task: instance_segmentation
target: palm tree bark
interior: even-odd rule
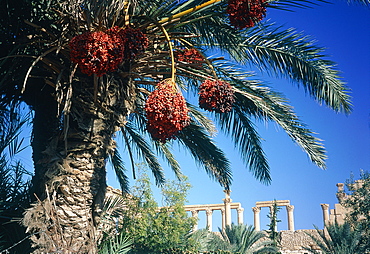
[[[33,181],[36,190],[40,190],[35,193],[39,200],[27,212],[24,219],[24,223],[32,233],[36,233],[32,238],[36,248],[35,253],[48,253],[52,251],[61,251],[65,253],[97,253],[96,247],[99,236],[98,228],[99,222],[99,212],[105,196],[106,184],[105,160],[115,146],[113,136],[118,127],[125,123],[123,116],[127,116],[133,107],[134,90],[127,85],[117,84],[113,82],[108,83],[109,87],[94,86],[94,80],[90,78],[73,84],[73,94],[70,114],[63,119],[66,124],[64,128],[57,131],[53,128],[47,128],[48,123],[55,123],[56,102],[46,105],[45,101],[36,103],[33,107],[35,111],[33,138],[32,144],[35,167],[35,174]],[[100,85],[99,80],[95,79],[96,84]]]

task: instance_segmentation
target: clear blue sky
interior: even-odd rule
[[[289,12],[269,9],[267,13],[267,18],[288,28],[293,27],[317,40],[318,45],[326,47],[325,54],[330,55],[329,59],[337,62],[343,77],[352,91],[353,103],[353,113],[348,116],[335,113],[324,106],[319,105],[285,80],[276,80],[265,77],[261,78],[278,90],[283,91],[290,100],[296,111],[303,121],[323,139],[329,157],[327,161],[327,170],[321,170],[311,163],[305,153],[280,129],[274,123],[258,124],[258,129],[264,140],[263,146],[271,168],[272,176],[272,184],[268,186],[263,185],[254,179],[239,159],[238,154],[227,140],[221,136],[217,137],[219,144],[226,152],[231,161],[234,178],[231,196],[234,202],[241,202],[244,209],[244,221],[248,224],[253,224],[253,213],[251,209],[257,201],[288,199],[295,208],[295,229],[312,229],[314,224],[322,228],[322,212],[320,203],[329,203],[331,209],[337,201],[335,196],[337,182],[343,182],[350,177],[352,171],[357,177],[361,169],[370,171],[370,133],[369,129],[370,99],[370,8],[356,4],[349,5],[343,0],[333,4],[323,4],[312,9],[297,9],[293,12]],[[188,153],[179,157],[184,174],[188,176],[193,187],[188,196],[189,204],[221,203],[224,196],[222,189],[218,184],[210,180],[207,175],[192,162]],[[280,222],[278,228],[282,230],[287,229],[286,211],[284,207],[279,214]],[[261,210],[261,229],[266,228],[268,209]],[[220,214],[214,213],[214,231],[220,224]],[[200,227],[205,227],[205,213],[200,213]],[[173,174],[168,169],[166,173],[169,178],[173,178]],[[114,177],[109,175],[109,183],[114,184]]]
[[[333,61],[337,62],[343,77],[352,91],[353,103],[353,113],[348,116],[335,113],[324,106],[320,106],[286,80],[277,80],[266,77],[260,78],[266,81],[277,90],[284,92],[291,102],[300,118],[324,140],[328,156],[326,171],[321,170],[311,163],[305,153],[280,129],[274,123],[258,124],[258,130],[264,140],[263,145],[271,168],[272,178],[272,184],[267,187],[254,179],[240,160],[238,154],[233,147],[221,134],[216,139],[219,144],[226,152],[232,164],[233,180],[231,197],[234,202],[241,202],[244,209],[244,221],[248,224],[253,224],[253,213],[251,209],[256,201],[279,200],[289,199],[295,207],[295,229],[312,229],[314,224],[322,228],[322,211],[319,203],[329,203],[331,209],[337,201],[335,196],[337,182],[343,182],[350,177],[352,171],[357,177],[361,169],[370,171],[370,38],[370,8],[354,4],[349,5],[343,0],[333,4],[323,4],[312,9],[296,9],[295,12],[290,12],[268,9],[267,18],[288,28],[293,27],[317,40],[319,45],[327,48],[326,53]],[[218,183],[211,181],[203,170],[197,168],[188,154],[178,150],[179,155],[178,159],[182,165],[183,173],[188,176],[193,187],[188,196],[188,204],[222,203],[224,196],[223,190]],[[286,212],[284,207],[279,214],[279,230],[287,229]],[[268,209],[261,210],[261,228],[266,229]],[[108,184],[118,188],[118,185],[111,170],[108,170]],[[220,213],[214,213],[214,231],[220,224]],[[31,158],[27,155],[21,155],[27,167],[32,167]],[[205,227],[205,213],[200,213],[200,228]],[[168,169],[165,175],[171,179],[175,178],[173,173]],[[130,167],[128,160],[125,166]],[[237,222],[234,215],[233,221]]]

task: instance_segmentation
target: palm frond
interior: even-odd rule
[[[237,97],[241,96],[246,98],[239,98],[238,103],[243,110],[244,105],[248,105],[252,100],[260,111],[256,111],[256,112],[270,120],[275,121],[278,125],[282,127],[292,140],[296,142],[307,154],[312,162],[314,162],[319,168],[325,168],[326,152],[320,139],[314,136],[314,132],[307,128],[305,124],[301,122],[294,112],[292,107],[287,104],[285,99],[278,94],[257,86],[252,93],[246,93],[240,90],[236,94]]]
[[[118,254],[125,254],[129,252],[132,248],[131,246],[133,245],[133,240],[124,234],[120,233],[122,234],[117,235],[112,238],[109,238],[102,244],[98,253],[101,254],[109,254],[113,253]]]
[[[266,86],[262,86],[260,82],[247,79],[248,75],[242,73],[241,69],[234,65],[226,62],[220,62],[214,65],[222,75],[229,79],[235,88],[236,106],[235,104],[234,114],[247,118],[252,116],[261,119],[272,120],[282,127],[292,140],[296,142],[307,154],[311,160],[314,163],[321,168],[325,168],[326,153],[320,139],[314,136],[315,133],[308,129],[306,125],[301,122],[283,95],[274,91],[270,88]],[[243,149],[247,151],[245,147]],[[222,117],[226,116],[218,116]]]
[[[126,209],[127,209],[127,200],[124,196],[120,195],[114,195],[116,194],[112,195],[109,195],[105,198],[102,209],[102,219],[110,220],[121,217]]]
[[[349,92],[341,78],[334,62],[327,60],[325,55],[323,55],[324,48],[318,46],[309,37],[297,32],[293,29],[283,29],[267,22],[243,31],[237,31],[227,24],[226,17],[221,15],[221,10],[212,16],[187,25],[183,28],[190,33],[202,35],[191,40],[193,44],[212,49],[216,48],[225,52],[229,53],[232,58],[242,64],[250,64],[271,75],[287,78],[299,85],[301,84],[307,93],[319,102],[324,103],[337,112],[351,113],[351,106]]]
[[[189,103],[188,102],[187,106],[189,110],[190,114],[193,118],[194,121],[205,129],[210,135],[211,136],[213,136],[217,134],[217,130],[215,125],[213,121],[208,117],[204,115],[205,114],[198,109],[200,108],[198,108],[193,105]]]
[[[26,148],[22,145],[23,141],[23,138],[19,139],[19,134],[21,133],[22,129],[29,119],[29,114],[22,114],[18,104],[16,105],[10,105],[10,107],[5,107],[0,109],[0,153],[3,153],[6,148],[8,148],[8,152],[9,157],[13,157],[16,154],[20,152]]]
[[[355,4],[359,4],[369,7],[370,5],[370,0],[349,0],[346,2]]]
[[[170,167],[177,177],[178,177],[182,176],[181,169],[181,168],[173,153],[171,152],[170,148],[171,148],[169,143],[164,144],[160,142],[154,141],[152,143],[155,149],[156,149],[157,155],[161,156]],[[145,114],[141,104],[138,104],[136,114],[131,114],[129,118],[130,122],[129,126],[135,126],[136,132],[138,133],[142,133],[143,137],[147,134],[148,134],[146,130],[146,120],[144,116]]]
[[[267,160],[261,146],[261,139],[256,130],[249,116],[235,106],[232,112],[219,114],[215,114],[215,117],[220,125],[225,134],[230,135],[235,145],[240,153],[243,160],[248,166],[249,171],[254,175],[254,177],[263,183],[268,184],[271,182],[270,172]]]
[[[182,177],[183,176],[180,165],[176,159],[173,153],[171,152],[169,143],[164,143],[156,141],[154,141],[154,146],[155,146],[158,153],[158,154],[162,155],[162,158],[165,159],[168,164],[172,170],[175,174],[176,177],[180,180]]]
[[[223,229],[219,228],[220,235],[213,235],[208,243],[208,245],[212,250],[216,250],[220,249],[226,251],[230,251],[234,253],[274,253],[277,251],[275,247],[271,245],[273,243],[269,240],[263,240],[266,236],[261,232],[256,230],[250,225],[240,224],[238,225],[232,224],[227,226]]]
[[[121,157],[117,148],[115,148],[113,152],[110,156],[110,160],[113,168],[115,172],[117,178],[120,185],[120,187],[123,193],[128,193],[129,191],[129,181],[126,172],[127,171],[124,165],[124,163]]]
[[[129,140],[126,141],[126,146],[134,148],[138,156],[143,159],[151,170],[155,178],[156,184],[160,185],[164,183],[164,176],[163,169],[152,150],[150,145],[145,141],[144,137],[137,132],[132,124],[129,121],[125,126],[120,129],[125,135],[129,136]]]
[[[206,171],[209,176],[214,179],[218,181],[224,188],[229,189],[231,183],[232,175],[230,168],[229,162],[222,151],[217,147],[209,136],[205,133],[204,129],[197,125],[192,122],[188,127],[184,128],[177,136],[179,142],[181,143],[189,150],[196,162],[200,164]]]
[[[336,253],[344,254],[349,253],[364,253],[366,252],[361,244],[361,232],[355,229],[351,228],[350,224],[346,222],[343,224],[339,224],[335,221],[336,222],[325,225],[324,230],[319,230],[316,225],[315,227],[317,235],[307,233],[320,249],[321,252],[316,251],[311,248],[306,247],[305,249],[313,253],[321,253],[327,254]]]
[[[350,113],[351,109],[350,97],[347,88],[339,75],[339,71],[335,69],[335,63],[326,59],[322,53],[324,49],[316,45],[309,37],[297,32],[293,29],[282,29],[273,25],[266,24],[246,31],[244,36],[245,40],[240,44],[241,53],[233,56],[243,63],[252,63],[263,71],[290,79],[300,84],[302,84],[306,92],[319,102],[324,103],[334,110],[338,112]]]

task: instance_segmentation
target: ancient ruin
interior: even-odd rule
[[[294,231],[294,218],[293,214],[294,206],[290,205],[290,201],[288,200],[277,200],[273,201],[270,201],[256,202],[256,206],[251,208],[253,209],[254,215],[254,226],[257,231],[260,231],[260,218],[259,214],[262,207],[269,207],[270,209],[270,214],[272,211],[272,209],[275,202],[277,206],[285,206],[287,211],[288,223],[288,230],[290,231]]]
[[[222,204],[195,205],[187,205],[184,207],[186,211],[190,211],[193,217],[198,217],[198,213],[201,211],[206,211],[206,228],[211,231],[212,229],[212,219],[213,211],[217,210],[221,210],[222,224],[222,228],[225,228],[226,225],[231,225],[231,210],[236,208],[237,214],[237,224],[243,224],[243,214],[244,208],[241,207],[241,203],[232,203],[230,196],[230,190],[224,190],[225,194],[225,198],[223,199],[224,203]],[[194,225],[194,230],[198,230],[198,225]]]
[[[281,248],[280,252],[283,254],[308,254],[308,251],[304,250],[303,246],[317,248],[314,242],[309,235],[317,236],[317,233],[315,229],[295,230],[294,223],[294,206],[290,204],[290,200],[275,200],[273,201],[262,201],[256,202],[255,206],[251,209],[254,214],[254,226],[256,230],[260,231],[260,213],[261,209],[267,207],[271,210],[275,202],[278,207],[285,207],[287,214],[288,230],[283,230],[279,231],[281,240]],[[221,211],[222,228],[232,224],[232,209],[236,210],[237,214],[237,219],[236,224],[240,224],[244,223],[244,209],[240,202],[232,202],[230,196],[231,190],[224,190],[225,196],[223,203],[217,204],[185,205],[185,210],[191,213],[192,216],[198,218],[199,212],[204,212],[206,216],[206,227],[210,232],[212,229],[213,215],[214,211]],[[324,203],[320,204],[322,209],[324,225],[336,221],[340,224],[344,222],[345,215],[348,211],[340,204],[341,200],[348,198],[344,192],[344,183],[337,183],[338,191],[336,195],[339,203],[335,204],[333,209],[329,209],[329,204]],[[121,195],[121,191],[108,187],[108,196],[113,195]],[[199,225],[195,225],[193,230],[197,230]]]
[[[315,229],[295,230],[294,223],[294,206],[290,204],[290,200],[276,200],[272,201],[258,201],[252,209],[254,216],[254,228],[259,231],[261,230],[260,223],[260,212],[262,208],[267,207],[271,210],[275,202],[278,207],[285,207],[287,212],[288,230],[279,231],[281,239],[281,248],[280,252],[283,254],[308,254],[308,251],[304,250],[303,246],[308,247],[318,248],[309,235],[309,234],[317,237],[317,233]],[[215,210],[221,210],[222,227],[224,229],[226,225],[231,225],[231,210],[234,209],[237,211],[237,222],[233,223],[243,223],[243,215],[244,209],[240,203],[232,203],[230,196],[231,191],[225,189],[225,198],[223,199],[223,203],[219,204],[193,205],[186,205],[184,210],[191,212],[193,217],[198,217],[198,213],[202,211],[206,212],[206,226],[208,230],[212,231],[212,215]],[[345,187],[343,183],[337,183],[338,190],[337,197],[339,203],[335,204],[333,209],[329,209],[329,204],[324,203],[320,204],[323,212],[323,219],[324,225],[336,221],[340,224],[344,222],[344,218],[347,211],[340,203],[341,200],[347,198],[343,191]],[[194,230],[198,230],[198,225],[195,225]]]

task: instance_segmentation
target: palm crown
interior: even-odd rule
[[[321,53],[322,49],[316,46],[305,37],[291,29],[285,30],[268,23],[258,23],[255,27],[239,30],[230,23],[227,11],[227,2],[214,0],[201,4],[197,1],[147,1],[136,2],[122,1],[104,1],[97,3],[91,3],[87,1],[74,1],[70,4],[60,3],[56,12],[51,12],[51,17],[40,24],[27,22],[30,29],[33,25],[37,34],[21,47],[28,52],[26,63],[31,61],[25,76],[19,75],[20,80],[24,79],[18,90],[26,90],[33,73],[44,72],[46,83],[54,89],[59,106],[59,116],[70,114],[72,83],[88,77],[79,78],[85,73],[81,62],[76,66],[71,47],[73,40],[79,35],[102,31],[102,35],[112,28],[138,30],[147,40],[145,45],[138,39],[133,42],[126,42],[125,48],[131,50],[132,57],[125,57],[117,61],[116,67],[109,69],[104,77],[94,77],[94,93],[99,93],[103,85],[109,84],[109,79],[119,80],[123,84],[129,82],[136,88],[135,113],[129,119],[129,124],[122,129],[127,134],[144,133],[148,130],[143,128],[146,115],[143,109],[145,100],[160,81],[170,78],[177,83],[174,89],[196,93],[200,83],[206,80],[224,80],[232,86],[236,102],[228,113],[214,112],[210,116],[223,130],[227,130],[249,168],[258,179],[264,182],[270,182],[268,166],[260,144],[259,137],[250,119],[261,118],[277,122],[307,153],[312,161],[320,167],[325,168],[325,159],[324,148],[310,130],[300,121],[282,95],[263,85],[260,81],[252,80],[252,74],[239,65],[254,64],[263,71],[285,76],[303,85],[308,94],[337,111],[350,112],[349,97],[334,67],[334,63],[324,59]],[[189,104],[189,114],[192,120],[189,126],[176,134],[177,141],[182,143],[202,162],[208,171],[226,186],[230,184],[230,175],[227,161],[208,135],[214,128],[210,120],[203,115],[197,107]],[[228,54],[238,65],[229,60],[207,58],[210,49],[220,50]],[[208,144],[207,151],[202,159],[195,147],[196,143]],[[290,7],[290,2],[271,2],[261,3],[268,7]],[[163,181],[159,164],[152,165],[158,183]],[[138,145],[144,145],[144,139],[136,140],[130,135],[129,140]],[[89,56],[91,64],[95,64],[91,58],[101,62],[102,55]],[[165,145],[156,143],[157,149],[165,149]],[[85,62],[89,61],[85,52],[81,57]],[[151,156],[148,151],[142,150],[144,157]],[[186,51],[194,51],[186,60]],[[2,61],[19,60],[6,58]],[[2,87],[5,88],[7,83],[3,81]],[[298,2],[296,6],[304,6]],[[102,66],[110,65],[102,62]],[[28,66],[24,62],[22,68]],[[129,113],[117,112],[123,115]],[[223,171],[228,173],[220,175]]]

